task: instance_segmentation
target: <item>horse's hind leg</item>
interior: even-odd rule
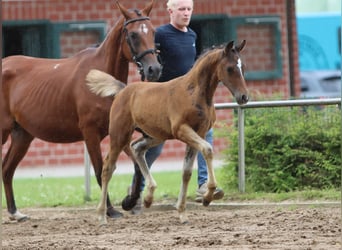
[[[121,151],[117,151],[116,148],[111,147],[109,152],[105,159],[102,171],[101,180],[102,178],[102,193],[101,197],[100,202],[97,209],[98,215],[99,217],[100,225],[104,225],[107,224],[106,213],[106,208],[108,193],[108,185],[113,173],[116,168],[116,163],[118,156]]]
[[[182,178],[181,188],[176,206],[176,207],[178,211],[181,223],[186,223],[188,222],[188,218],[185,212],[186,206],[186,199],[189,181],[190,181],[192,173],[194,161],[196,157],[197,153],[197,150],[188,146],[186,148],[186,152],[183,165]]]
[[[148,208],[150,207],[153,201],[153,195],[155,188],[156,190],[157,185],[152,175],[151,174],[146,162],[145,155],[146,151],[150,148],[159,144],[163,142],[162,141],[152,138],[144,136],[132,142],[131,145],[132,153],[136,161],[140,168],[140,170],[142,174],[147,182],[147,193],[144,199],[144,205],[147,209]]]
[[[94,130],[93,133],[89,132],[90,133],[84,133],[85,141],[94,170],[97,182],[102,189],[102,183],[101,176],[103,167],[102,152],[101,154],[100,140]],[[106,200],[107,204],[107,215],[112,218],[118,218],[123,216],[123,214],[116,210],[114,208],[111,204],[108,193],[107,194]]]
[[[7,130],[3,129],[2,132],[2,145],[3,145],[7,142],[10,132],[10,130]]]
[[[14,173],[19,163],[25,155],[34,137],[27,132],[17,124],[16,124],[13,129],[11,133],[11,143],[8,151],[4,159],[2,171],[2,175],[6,197],[7,204],[7,208],[10,215],[10,219],[20,221],[22,221],[29,218],[27,215],[22,214],[17,210],[14,197],[13,186],[13,179]]]

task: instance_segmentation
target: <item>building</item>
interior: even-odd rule
[[[199,51],[207,47],[232,40],[239,41],[246,39],[247,44],[243,54],[243,59],[247,66],[246,78],[254,100],[258,98],[258,94],[270,97],[279,94],[284,98],[299,96],[300,89],[298,67],[298,56],[295,5],[295,0],[211,0],[195,0],[194,13],[191,26],[198,34],[198,42],[197,47]],[[87,0],[3,0],[2,5],[3,33],[3,56],[8,56],[14,54],[23,54],[41,57],[67,57],[74,54],[84,48],[102,41],[107,31],[120,16],[113,0],[101,0],[97,1]],[[50,144],[35,138],[26,156],[20,166],[83,164],[83,143],[64,144]],[[169,18],[166,9],[166,1],[156,1],[150,17],[155,27],[168,22]],[[166,144],[162,156],[164,159],[184,157],[184,145],[178,142],[171,141]],[[230,94],[226,89],[219,87],[215,96],[215,102],[229,102],[233,101]],[[226,110],[217,111],[218,119],[218,125],[231,122],[232,111]],[[147,0],[137,0],[135,1],[120,1],[128,8],[143,8]],[[215,138],[215,152],[219,152],[227,145],[224,140]],[[130,66],[129,82],[139,79],[134,65]],[[107,143],[105,138],[103,147],[105,152]],[[3,148],[4,153],[7,149],[8,143]]]
[[[341,67],[341,14],[336,12],[322,12],[316,13],[297,14],[297,24],[298,38],[300,71],[311,70],[334,70],[342,68]]]

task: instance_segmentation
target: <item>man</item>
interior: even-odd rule
[[[188,27],[192,15],[193,7],[193,0],[168,0],[167,7],[170,17],[170,23],[161,26],[156,29],[155,40],[156,45],[160,52],[160,57],[163,68],[159,82],[164,82],[183,75],[189,71],[193,65],[196,59],[196,40],[197,36],[195,32]],[[202,154],[198,153],[198,188],[196,192],[196,201],[201,202],[204,194],[207,190],[207,166]],[[146,153],[146,161],[149,168],[161,153],[164,143],[149,149]],[[130,211],[134,214],[138,214],[141,213],[141,199],[139,199],[136,206]],[[214,193],[214,200],[223,198],[224,193],[221,189],[217,188]],[[213,131],[211,128],[206,135],[206,139],[211,145],[213,142]],[[141,193],[144,188],[144,180],[140,189]]]

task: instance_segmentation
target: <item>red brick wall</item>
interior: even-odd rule
[[[279,79],[252,81],[247,82],[252,94],[252,99],[257,99],[259,94],[270,96],[280,92],[285,98],[289,98],[289,66],[287,33],[286,0],[210,0],[195,0],[194,14],[226,14],[231,17],[238,16],[276,15],[281,18],[282,66],[283,76]],[[29,1],[7,1],[2,3],[2,20],[20,20],[47,19],[53,22],[101,20],[106,20],[109,27],[113,25],[119,16],[119,12],[116,8],[113,0],[35,0]],[[32,143],[28,153],[20,165],[25,166],[83,164],[83,142],[68,144],[52,144],[35,139]],[[249,32],[245,29],[238,32],[238,40],[247,39],[246,49],[243,53],[247,66],[256,69],[272,69],[274,57],[267,48],[273,46],[265,37],[270,36],[269,30],[265,26],[262,30]],[[61,37],[62,56],[68,56],[74,52],[97,42],[96,34],[83,33],[80,40],[65,33]],[[166,1],[154,1],[156,2],[151,14],[152,23],[157,26],[169,21],[165,5]],[[168,141],[161,157],[166,158],[179,158],[184,156],[184,144],[174,141]],[[298,61],[295,13],[293,8],[291,23],[294,33],[292,42],[295,55],[295,87],[297,96],[299,92]],[[217,126],[224,126],[231,123],[232,115],[232,110],[221,110],[217,112]],[[220,85],[215,96],[216,103],[233,101],[230,93]],[[121,1],[127,8],[143,8],[148,1],[138,0],[136,1]],[[215,138],[214,145],[215,152],[218,153],[228,145],[223,139]],[[135,66],[131,65],[128,83],[139,79]],[[103,141],[103,153],[105,153],[108,142],[108,137]],[[8,150],[8,141],[3,148],[3,154]],[[253,61],[257,56],[253,53],[260,53],[257,60]],[[78,46],[68,46],[76,42]],[[127,159],[123,155],[120,159]]]
[[[71,32],[62,32],[60,37],[61,51],[61,57],[69,57],[91,45],[94,45],[98,43],[100,39],[100,35],[97,32],[93,31],[73,31]]]

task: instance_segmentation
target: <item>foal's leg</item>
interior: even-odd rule
[[[16,124],[11,132],[11,143],[8,151],[4,159],[2,169],[2,175],[6,197],[7,204],[7,208],[10,215],[11,220],[23,221],[29,218],[28,216],[19,212],[16,207],[13,189],[13,177],[16,169],[19,163],[25,155],[34,137],[31,135],[17,124]]]
[[[147,209],[148,208],[150,207],[153,201],[153,195],[155,188],[156,190],[157,185],[153,177],[150,172],[150,170],[147,165],[145,157],[146,151],[150,148],[159,144],[163,142],[162,141],[149,137],[144,136],[132,142],[131,145],[132,153],[136,161],[140,168],[140,170],[145,179],[147,183],[147,193],[144,199],[144,205]]]
[[[186,152],[183,165],[182,179],[180,192],[178,198],[178,200],[176,206],[177,210],[178,210],[181,223],[186,223],[188,222],[188,218],[185,212],[186,206],[186,198],[188,187],[189,182],[191,178],[193,168],[193,164],[197,154],[197,150],[188,146],[186,148]]]
[[[187,125],[182,125],[177,132],[177,138],[185,143],[201,152],[203,156],[206,161],[208,170],[208,182],[207,180],[208,191],[204,194],[203,199],[203,205],[208,206],[213,199],[213,194],[216,188],[217,183],[216,180],[213,168],[213,150],[211,145],[205,140],[196,133],[192,128]]]

